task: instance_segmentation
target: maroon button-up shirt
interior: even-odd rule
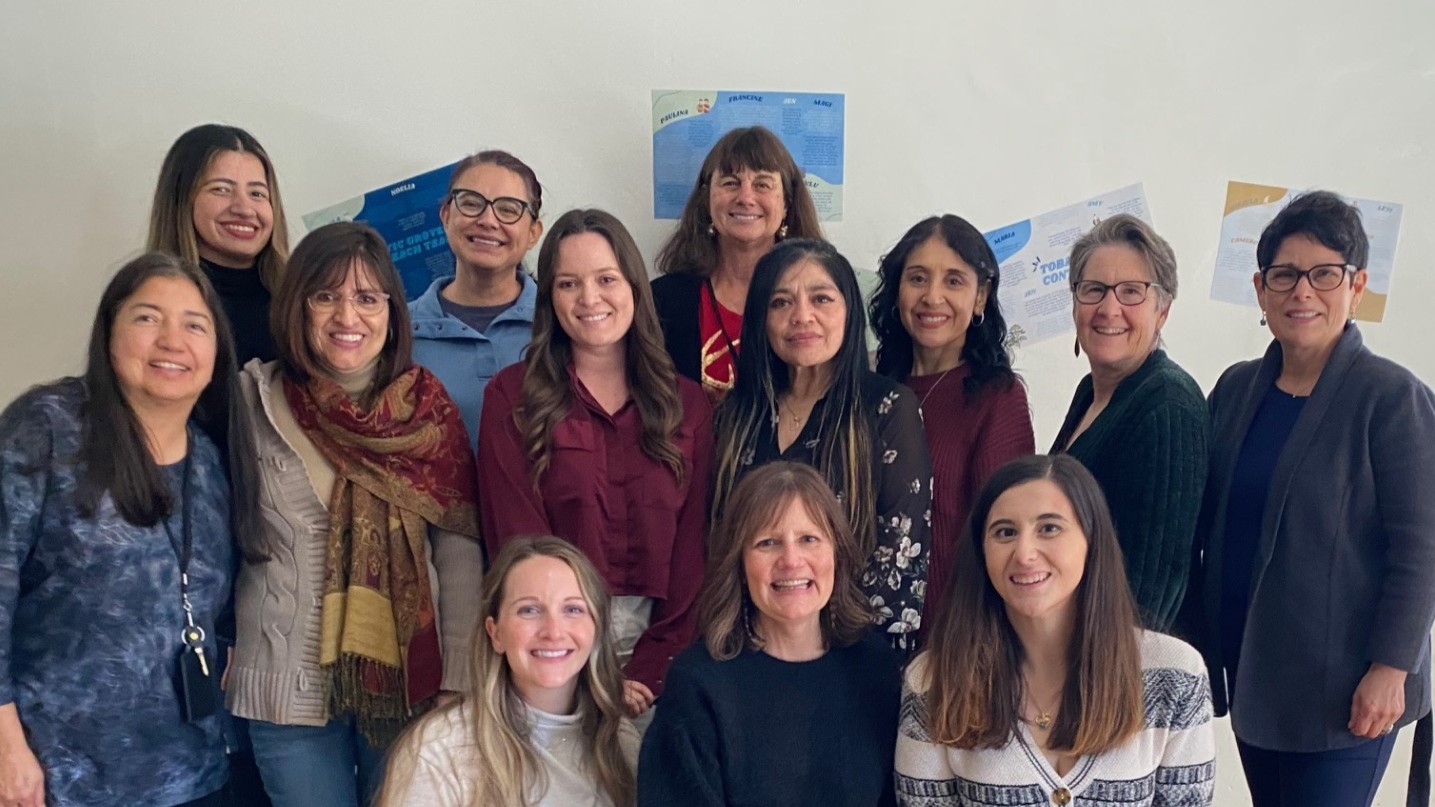
[[[614,596],[641,596],[654,598],[650,625],[637,644],[625,674],[660,695],[669,661],[692,641],[696,624],[695,601],[702,582],[712,438],[711,407],[700,386],[687,378],[676,378],[684,415],[674,440],[684,459],[685,473],[681,485],[670,469],[641,450],[642,423],[637,407],[631,400],[610,416],[569,368],[574,400],[568,414],[553,428],[550,464],[535,491],[531,465],[513,413],[519,403],[526,365],[521,362],[501,370],[488,385],[481,413],[478,465],[482,535],[491,557],[514,535],[553,534],[572,542],[592,561]]]

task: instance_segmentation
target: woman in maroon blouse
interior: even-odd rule
[[[540,251],[537,266],[538,292],[533,337],[524,362],[504,368],[489,385],[482,408],[478,454],[482,534],[492,557],[513,536],[553,533],[577,545],[597,567],[614,598],[614,639],[625,662],[625,703],[633,716],[645,711],[661,693],[668,664],[694,637],[694,602],[702,582],[708,478],[712,444],[711,408],[699,384],[676,374],[664,347],[642,256],[627,229],[612,215],[597,209],[568,211],[555,222]]]
[[[880,263],[880,284],[871,303],[871,322],[878,337],[877,372],[906,385],[918,396],[934,473],[930,567],[926,601],[936,607],[951,575],[956,547],[974,499],[991,473],[1010,459],[1035,452],[1033,427],[1023,384],[1013,371],[1006,346],[1007,330],[998,300],[999,262],[982,234],[965,219],[950,214],[923,220],[912,227]]]

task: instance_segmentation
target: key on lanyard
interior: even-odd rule
[[[182,640],[189,649],[196,654],[202,672],[207,678],[210,674],[203,644],[205,636],[203,629],[197,626],[189,626],[182,631]]]

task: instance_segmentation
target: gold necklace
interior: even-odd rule
[[[781,403],[780,408],[791,418],[795,425],[799,425],[800,426],[805,418],[797,415],[786,403]]]
[[[1038,711],[1037,716],[1033,719],[1029,719],[1023,716],[1022,720],[1030,725],[1035,725],[1038,729],[1045,730],[1049,729],[1053,722],[1055,714],[1060,703],[1061,697],[1060,693],[1058,693],[1055,704],[1049,709],[1043,710],[1028,693],[1028,698],[1029,704],[1036,707]]]

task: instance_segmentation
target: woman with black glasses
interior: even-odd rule
[[[1079,384],[1051,453],[1066,452],[1082,462],[1099,482],[1111,508],[1125,560],[1126,573],[1145,628],[1169,631],[1185,591],[1192,541],[1206,476],[1208,427],[1205,401],[1196,382],[1160,349],[1160,333],[1177,292],[1177,265],[1170,245],[1147,224],[1130,215],[1119,214],[1106,219],[1073,245],[1070,262],[1077,355],[1086,352],[1091,371]]]
[[[1435,396],[1410,371],[1365,349],[1352,315],[1365,292],[1369,246],[1357,209],[1328,191],[1300,196],[1274,218],[1259,240],[1254,284],[1265,324],[1274,338],[1262,358],[1238,363],[1225,372],[1211,393],[1212,469],[1198,532],[1203,558],[1192,579],[1191,612],[1202,616],[1196,632],[1209,665],[1217,715],[1228,710],[1255,807],[1295,804],[1370,805],[1390,757],[1396,731],[1431,709],[1430,634],[1435,608],[1435,498]],[[1416,764],[1429,770],[1428,748]],[[1410,804],[1429,802],[1414,793]]]
[[[439,213],[455,263],[454,274],[436,279],[429,289],[409,305],[413,334],[413,359],[437,375],[460,409],[472,449],[477,443],[479,418],[486,384],[501,368],[517,362],[530,340],[537,288],[521,264],[525,254],[537,244],[543,230],[540,214],[543,192],[533,169],[507,151],[485,150],[469,157],[457,164]]]

